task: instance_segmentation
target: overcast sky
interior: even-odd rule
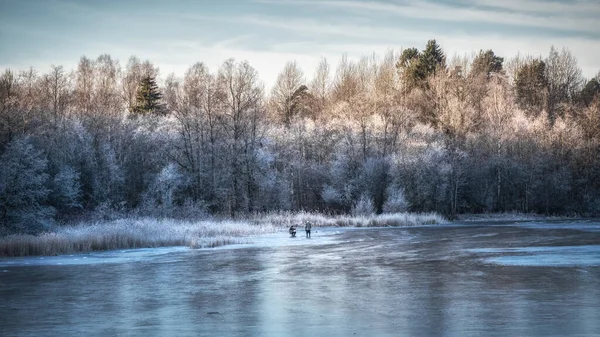
[[[310,79],[321,56],[325,56],[334,66],[345,52],[352,58],[375,53],[382,55],[389,49],[398,50],[409,47],[423,48],[427,40],[435,37],[448,55],[471,53],[483,49],[493,49],[497,55],[510,58],[518,53],[546,57],[551,45],[568,48],[577,57],[585,77],[593,77],[600,69],[600,0],[506,0],[500,1],[470,0],[200,0],[0,0],[0,68],[25,69],[31,66],[45,72],[52,63],[73,70],[82,54],[94,58],[103,53],[108,53],[124,67],[132,54],[144,60],[148,59],[160,67],[161,78],[174,71],[179,76],[193,63],[202,61],[214,70],[228,58],[247,60],[256,68],[265,84],[269,87],[286,61],[296,60]]]

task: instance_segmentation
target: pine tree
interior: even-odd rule
[[[438,67],[445,67],[445,56],[443,51],[441,47],[437,43],[435,39],[428,41],[426,47],[421,54],[420,59],[420,63],[426,77],[432,74],[435,74]]]
[[[425,75],[419,61],[421,55],[419,51],[415,48],[408,48],[403,51],[400,57],[399,61],[396,65],[397,69],[401,70],[402,76],[405,82],[406,90],[409,91],[413,88],[418,86],[422,81],[425,77]]]
[[[445,56],[441,47],[437,44],[436,40],[428,40],[426,47],[421,53],[415,48],[405,49],[401,55],[399,61],[396,65],[397,69],[401,71],[407,87],[408,92],[409,91],[416,87],[426,87],[426,79],[431,75],[435,75],[437,68],[445,68]]]
[[[598,76],[599,78],[593,78],[587,82],[581,93],[581,99],[583,103],[587,106],[591,105],[595,97],[600,97],[600,80],[599,80],[600,76]]]
[[[546,107],[546,103],[548,90],[548,81],[545,74],[546,72],[546,66],[545,62],[539,59],[536,59],[521,67],[516,74],[515,83],[518,105],[530,115],[536,116],[540,114],[542,110]]]
[[[470,74],[473,77],[481,75],[485,75],[487,78],[492,73],[498,73],[502,72],[504,58],[496,56],[492,50],[488,50],[486,51],[480,50],[479,54],[477,55],[473,61]]]
[[[161,102],[162,96],[154,78],[150,76],[145,76],[142,80],[138,89],[136,99],[136,103],[131,112],[136,115],[144,115],[148,113],[151,113],[159,115],[164,115],[167,111]]]

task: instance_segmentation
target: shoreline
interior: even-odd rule
[[[13,234],[0,238],[0,257],[4,258],[34,256],[53,256],[69,254],[80,254],[113,250],[170,247],[187,247],[192,249],[211,248],[235,244],[248,244],[250,237],[286,231],[292,224],[302,229],[305,222],[310,221],[314,229],[322,227],[342,227],[359,228],[382,227],[409,227],[427,225],[457,225],[464,224],[543,221],[547,222],[597,219],[592,217],[545,216],[535,214],[517,213],[463,214],[455,220],[450,221],[435,213],[402,213],[361,216],[352,216],[346,215],[330,216],[314,213],[292,213],[280,212],[237,220],[201,220],[197,221],[153,218],[124,218],[114,220],[83,222],[55,227],[53,231],[36,235],[28,234]]]
[[[53,231],[36,235],[26,234],[15,234],[0,238],[0,257],[45,256],[85,253],[110,250],[185,246],[193,249],[202,248],[211,248],[233,244],[245,244],[251,236],[287,231],[292,224],[303,228],[303,223],[310,221],[314,228],[323,227],[406,227],[422,225],[435,225],[449,222],[440,215],[433,213],[422,214],[412,213],[400,213],[365,216],[328,216],[311,213],[277,213],[240,220],[210,220],[192,221],[169,219],[143,218],[129,218],[91,223],[87,222],[55,227]]]
[[[587,217],[578,215],[572,216],[541,215],[533,213],[487,213],[485,214],[464,214],[458,215],[457,219],[456,219],[451,222],[479,222],[488,221],[495,222],[516,221],[520,222],[531,221],[561,221],[576,220],[595,219],[598,217]]]

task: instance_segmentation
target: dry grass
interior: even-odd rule
[[[287,213],[275,213],[259,216],[249,220],[225,221],[202,221],[162,220],[150,218],[126,219],[91,223],[82,223],[70,226],[57,227],[54,232],[37,235],[13,235],[0,238],[0,256],[18,256],[55,255],[107,250],[177,246],[186,246],[192,248],[205,248],[247,242],[250,236],[277,232],[284,230],[293,224],[302,226],[304,222],[309,221],[316,227],[363,227],[412,226],[426,224],[440,224],[446,220],[436,214],[412,214],[404,213],[362,217],[340,216],[328,217],[324,215],[312,213]]]
[[[281,229],[264,224],[259,225],[247,222],[219,221],[206,221],[194,222],[174,220],[140,219],[123,219],[107,222],[98,222],[91,224],[79,224],[71,226],[57,227],[55,232],[38,235],[13,235],[0,239],[0,256],[54,255],[105,250],[164,247],[169,246],[187,246],[191,248],[198,248],[215,247],[228,244],[245,243],[248,236],[275,232]]]
[[[410,213],[391,213],[378,215],[362,216],[351,216],[347,215],[329,216],[314,213],[298,212],[300,213],[281,212],[279,213],[274,213],[256,218],[255,222],[262,223],[269,223],[280,224],[284,227],[295,225],[303,226],[306,221],[310,221],[313,226],[322,227],[394,227],[441,224],[448,221],[436,213],[426,213],[422,214]]]

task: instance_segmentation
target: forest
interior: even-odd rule
[[[48,72],[6,69],[0,76],[0,234],[41,232],[57,223],[89,217],[122,214],[187,219],[215,216],[231,218],[282,211],[364,215],[392,212],[438,212],[451,219],[462,213],[521,212],[546,214],[591,216],[600,214],[600,73],[592,79],[584,78],[574,56],[565,48],[550,47],[547,56],[514,55],[506,59],[489,50],[451,57],[432,39],[422,49],[409,48],[353,59],[343,55],[334,65],[324,58],[308,79],[295,61],[288,62],[268,91],[250,63],[229,58],[214,72],[201,62],[191,65],[182,77],[171,74],[162,78],[156,65],[133,56],[123,65],[106,53],[94,59],[83,56],[73,71],[53,64]]]

